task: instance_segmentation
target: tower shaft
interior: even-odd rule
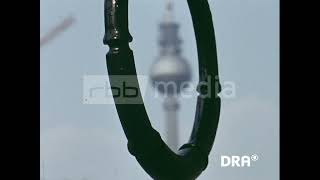
[[[169,97],[166,97],[163,106],[164,104],[165,114],[166,112],[165,127],[165,136],[167,145],[174,151],[177,151],[178,147],[179,140],[178,139],[178,123],[177,112],[179,108],[179,104],[177,99],[176,98],[172,96],[168,96]]]

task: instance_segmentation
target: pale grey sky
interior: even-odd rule
[[[41,161],[45,161],[45,173],[47,180],[63,180],[67,178],[74,180],[86,177],[90,180],[103,180],[107,179],[118,180],[147,180],[151,179],[140,167],[134,158],[127,151],[126,140],[115,110],[114,105],[86,105],[82,103],[82,76],[87,75],[107,75],[105,59],[108,47],[103,45],[102,40],[104,33],[103,4],[105,0],[41,0],[41,23],[40,27],[41,35],[46,33],[66,16],[73,15],[76,20],[75,24],[50,43],[41,48]],[[216,32],[219,66],[221,82],[231,81],[236,83],[236,97],[232,99],[222,99],[221,115],[219,127],[213,150],[210,155],[208,169],[197,179],[202,180],[218,179],[223,180],[277,180],[279,175],[279,11],[279,2],[275,0],[209,0],[211,7]],[[135,55],[135,60],[138,73],[144,75],[148,75],[150,66],[158,54],[157,40],[158,36],[158,24],[163,17],[165,0],[130,0],[130,31],[134,39],[131,45]],[[185,0],[173,0],[175,4],[175,18],[180,24],[180,35],[183,40],[183,55],[191,65],[193,74],[192,81],[197,82],[197,52],[190,14]],[[192,126],[195,109],[195,98],[179,100],[182,105],[179,116],[180,132],[181,143],[187,140]],[[258,154],[260,159],[250,168],[220,168],[220,155],[251,155]],[[152,125],[162,132],[164,116],[161,99],[155,99],[148,95],[145,99],[148,113],[152,120]]]

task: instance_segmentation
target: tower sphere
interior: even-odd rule
[[[189,64],[182,58],[181,57],[174,54],[165,54],[156,60],[154,64],[152,65],[150,74],[152,81],[152,85],[162,93],[168,93],[170,94],[175,93],[179,93],[182,89],[187,87],[186,81],[187,83],[191,78],[191,72]]]

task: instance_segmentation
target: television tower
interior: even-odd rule
[[[160,24],[160,39],[159,37],[160,54],[152,66],[150,74],[153,86],[156,89],[160,92],[165,95],[164,103],[163,104],[166,115],[165,124],[166,129],[165,136],[166,142],[171,149],[176,152],[178,148],[179,143],[178,132],[177,112],[179,108],[179,104],[177,96],[182,90],[181,84],[190,80],[191,76],[191,71],[189,65],[186,61],[181,55],[181,50],[180,46],[182,42],[178,35],[179,25],[174,21],[173,16],[173,4],[171,0],[167,0],[166,5],[166,10],[164,18]]]

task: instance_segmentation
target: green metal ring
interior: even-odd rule
[[[187,0],[193,23],[197,45],[199,70],[199,82],[208,82],[210,78],[214,80],[209,89],[204,89],[198,88],[199,95],[197,101],[195,118],[192,132],[189,141],[180,148],[177,154],[170,150],[157,131],[152,127],[143,102],[141,97],[136,104],[131,104],[121,103],[115,98],[114,98],[117,111],[125,134],[128,140],[128,147],[129,151],[137,160],[143,168],[153,179],[162,180],[195,180],[207,166],[208,162],[208,157],[213,145],[219,121],[221,103],[218,94],[220,91],[220,85],[218,75],[218,67],[217,54],[214,31],[211,12],[207,0]],[[104,44],[108,44],[110,49],[106,56],[107,67],[111,86],[118,84],[119,79],[114,77],[118,75],[123,76],[132,76],[135,78],[129,81],[139,88],[133,53],[128,44],[133,40],[128,29],[128,0],[105,0],[105,31]],[[211,92],[211,97],[203,98],[201,95],[209,92]]]

